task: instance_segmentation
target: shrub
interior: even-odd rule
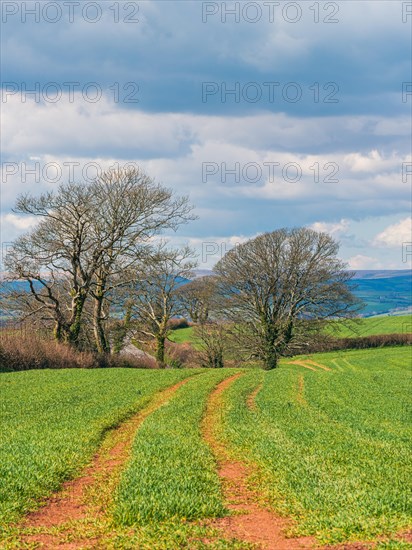
[[[408,333],[397,333],[393,334],[372,335],[368,336],[351,338],[340,338],[326,337],[318,341],[307,346],[302,352],[305,353],[310,353],[334,351],[349,349],[359,349],[378,348],[392,346],[397,346],[412,345],[412,334]]]
[[[18,331],[9,330],[0,332],[0,371],[19,371],[37,369],[95,368],[131,367],[138,368],[149,368],[143,359],[124,358],[117,355],[106,355],[76,350],[66,345],[35,334],[23,334]]]
[[[170,367],[175,368],[191,367],[196,365],[198,361],[197,360],[198,353],[192,347],[189,343],[178,344],[171,342],[166,342],[166,362]]]

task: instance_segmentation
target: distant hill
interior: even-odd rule
[[[355,271],[355,279],[372,279],[391,278],[400,277],[411,276],[412,270],[406,269],[408,270],[361,270]]]
[[[365,306],[361,314],[366,317],[378,315],[392,315],[410,313],[412,309],[412,270],[360,270],[355,272],[355,276],[350,284],[353,288],[354,294],[365,302]],[[199,269],[194,272],[196,277],[212,275],[214,271],[206,269]],[[26,283],[17,282],[9,283],[15,289],[19,287],[28,288]],[[0,322],[5,319],[0,307]],[[188,281],[182,278],[180,282],[183,284]],[[0,301],[1,299],[1,286],[0,288]]]
[[[403,270],[391,271],[358,271],[351,283],[355,287],[353,292],[367,304],[362,313],[367,316],[391,313],[394,314],[409,311],[412,307],[412,270]]]
[[[351,284],[354,294],[365,302],[365,306],[361,314],[364,316],[369,316],[387,314],[399,314],[409,312],[412,308],[412,270],[361,270],[355,271],[355,275]],[[212,270],[202,269],[194,271],[197,277],[210,275],[214,274]]]

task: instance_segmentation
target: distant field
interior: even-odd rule
[[[186,327],[188,328],[183,328],[174,330],[170,333],[169,338],[172,342],[179,343],[189,342],[192,343],[194,342],[194,328],[192,327]]]
[[[335,325],[336,329],[330,332],[332,335],[343,338],[376,335],[381,334],[406,333],[412,333],[412,315],[406,315],[402,316],[386,316],[366,318],[360,319],[356,322],[344,323]],[[193,328],[192,326],[187,328],[179,329],[172,331],[169,337],[171,341],[178,343],[189,342],[196,345]]]
[[[405,315],[403,316],[381,316],[362,319],[354,323],[342,324],[338,331],[331,333],[336,336],[345,338],[349,337],[368,336],[382,334],[407,333],[412,333],[412,315]]]

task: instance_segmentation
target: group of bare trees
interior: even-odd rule
[[[142,172],[136,169],[106,171],[91,184],[62,184],[57,191],[46,193],[37,198],[29,195],[19,197],[15,208],[16,212],[39,217],[39,222],[34,229],[16,240],[4,263],[10,279],[26,282],[29,292],[10,292],[8,298],[9,307],[23,318],[31,318],[33,322],[53,327],[55,338],[79,348],[92,331],[95,349],[102,353],[111,351],[106,329],[110,309],[117,290],[126,285],[131,285],[145,277],[144,270],[160,264],[168,257],[175,257],[175,251],[155,249],[153,238],[168,230],[174,230],[194,217],[187,197],[175,197],[172,191],[156,183]]]
[[[18,238],[5,260],[9,279],[26,282],[26,291],[10,291],[8,298],[9,307],[21,317],[53,329],[55,338],[77,348],[91,344],[99,353],[109,353],[113,347],[108,329],[113,319],[122,325],[122,340],[130,328],[136,341],[143,343],[155,342],[156,358],[160,366],[165,364],[165,345],[170,329],[170,318],[185,314],[199,327],[196,333],[203,350],[206,365],[223,366],[226,343],[229,339],[238,356],[261,361],[267,369],[275,368],[281,355],[304,351],[320,334],[320,329],[327,320],[354,316],[357,304],[348,284],[352,276],[337,257],[338,245],[329,235],[304,228],[278,230],[261,235],[229,251],[215,266],[213,276],[199,278],[187,283],[196,264],[191,249],[169,249],[164,242],[154,239],[166,231],[174,230],[194,217],[187,197],[178,197],[137,169],[106,171],[91,184],[66,184],[37,198],[25,194],[18,199],[15,212],[40,217],[33,230]]]

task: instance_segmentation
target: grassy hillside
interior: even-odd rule
[[[347,337],[368,336],[382,334],[407,333],[412,333],[412,315],[406,315],[402,316],[381,316],[368,318],[364,318],[352,323],[343,323],[338,326],[337,332],[333,331],[332,334],[338,337],[346,338]]]
[[[260,505],[293,519],[289,534],[312,535],[321,544],[385,537],[393,542],[379,542],[377,549],[402,549],[408,548],[394,536],[412,523],[409,498],[411,425],[408,413],[412,404],[410,393],[410,350],[406,348],[381,349],[321,354],[284,359],[277,370],[267,372],[257,369],[176,370],[158,371],[123,369],[36,371],[1,374],[2,414],[0,429],[0,512],[3,526],[32,509],[65,480],[76,475],[95,453],[104,432],[142,408],[150,410],[138,427],[131,453],[115,486],[100,486],[92,499],[104,497],[105,518],[97,520],[92,512],[83,519],[68,521],[69,536],[64,527],[53,529],[65,539],[78,536],[87,547],[85,539],[99,540],[102,548],[199,549],[209,548],[239,550],[252,548],[246,541],[228,539],[221,531],[200,520],[229,513],[219,481],[217,461],[201,427],[212,425],[217,439],[231,459],[247,466],[245,470],[253,475],[246,481],[257,492]],[[157,392],[189,377],[188,382],[171,393],[169,399],[152,409],[148,405]],[[213,413],[206,406],[216,384],[231,376]],[[17,529],[11,526],[2,537],[10,543],[6,548],[23,548]],[[53,528],[45,526],[42,531],[49,534]]]
[[[227,393],[221,415],[221,437],[234,449],[235,457],[259,465],[255,480],[264,501],[281,513],[296,519],[295,534],[315,535],[323,542],[372,539],[381,534],[389,535],[410,525],[411,510],[408,504],[408,485],[412,471],[409,454],[412,431],[408,409],[411,405],[410,384],[410,350],[404,348],[321,354],[296,358],[300,364],[287,364],[294,361],[283,361],[280,369],[266,373],[250,372],[235,382]],[[261,389],[256,396],[256,409],[246,406],[248,395],[261,384]]]
[[[347,322],[334,325],[334,329],[328,332],[335,336],[344,338],[349,337],[366,336],[382,334],[407,333],[412,333],[412,315],[404,315],[402,316],[386,316],[366,318],[359,319],[355,322]],[[178,329],[172,332],[170,336],[170,340],[177,343],[189,342],[195,345],[195,340],[193,326],[188,328]]]

